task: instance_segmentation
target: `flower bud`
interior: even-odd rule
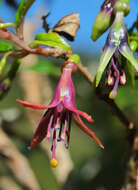
[[[11,83],[10,79],[6,78],[8,79],[6,79],[0,83],[0,92],[7,92],[9,89],[11,85]]]
[[[0,82],[0,99],[2,99],[8,92],[11,86],[11,80],[8,78],[4,80],[5,81]]]
[[[113,8],[114,0],[106,0],[102,5],[100,11],[97,16],[93,26],[92,33],[91,37],[93,41],[95,41],[109,28],[112,23],[114,15],[113,17]]]

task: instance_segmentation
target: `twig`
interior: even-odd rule
[[[12,172],[20,183],[21,184],[28,190],[40,190],[40,188],[32,171],[30,167],[26,158],[19,152],[18,151],[14,145],[8,137],[1,128],[0,130],[0,152],[3,156],[5,162],[11,170]]]
[[[13,180],[6,176],[1,176],[0,179],[0,190],[2,187],[2,190],[20,190],[22,189],[18,187],[20,186],[18,186],[12,181]]]
[[[128,140],[131,146],[133,144],[134,138],[136,134],[136,127],[135,127],[133,122],[129,121],[127,117],[125,115],[117,105],[114,101],[108,98],[108,95],[102,93],[102,90],[100,88],[96,88],[95,92],[96,92],[97,97],[107,103],[113,111],[118,118],[124,125],[126,127],[128,138]]]
[[[22,140],[25,144],[29,144],[31,140],[32,139],[23,134],[18,132],[13,128],[15,127],[11,127],[15,121],[11,121],[9,122],[4,120],[2,123],[2,128],[5,133],[9,135],[8,136],[17,138],[18,140]]]
[[[135,137],[133,143],[129,157],[127,165],[127,170],[125,180],[125,182],[122,189],[120,190],[137,190],[138,188],[138,137]]]
[[[65,57],[67,58],[71,56],[72,52],[70,51],[66,51],[60,48],[44,48],[38,47],[31,49],[28,45],[28,44],[21,40],[16,36],[10,32],[6,30],[1,30],[0,28],[0,38],[7,40],[9,40],[16,44],[19,48],[21,48],[22,51],[20,53],[20,57],[24,57],[29,54],[39,54],[47,57],[48,56],[57,57],[61,57],[65,58]],[[14,56],[16,56],[16,52],[15,51]]]
[[[94,82],[94,78],[93,77],[88,71],[87,67],[84,67],[80,61],[77,65],[77,66],[79,70],[82,74],[88,81],[88,82],[92,84]]]

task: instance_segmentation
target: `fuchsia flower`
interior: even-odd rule
[[[69,146],[70,135],[71,127],[71,123],[72,117],[74,117],[80,128],[97,142],[98,145],[103,148],[103,146],[100,141],[96,136],[83,122],[80,117],[81,116],[88,120],[89,122],[93,121],[91,117],[86,113],[82,111],[76,109],[76,106],[74,101],[75,97],[75,91],[71,76],[72,71],[78,66],[72,62],[68,62],[68,63],[63,69],[63,71],[60,80],[58,84],[53,98],[51,102],[48,106],[40,104],[35,104],[27,102],[28,101],[16,100],[24,106],[40,110],[47,109],[47,110],[41,120],[35,133],[31,143],[30,148],[34,147],[35,146],[41,142],[45,137],[48,139],[52,136],[52,149],[51,147],[52,153],[51,166],[56,167],[58,164],[58,160],[57,162],[55,151],[56,153],[56,141],[62,141],[66,144],[65,145],[67,149]]]
[[[117,10],[114,22],[112,25],[109,33],[104,47],[100,58],[100,64],[99,64],[96,76],[96,86],[97,88],[101,80],[103,74],[106,69],[107,73],[107,85],[111,87],[112,86],[114,87],[113,88],[109,94],[109,98],[111,99],[115,99],[117,95],[117,90],[119,85],[121,85],[121,86],[126,84],[126,74],[133,80],[132,78],[133,74],[133,66],[137,73],[138,71],[138,63],[136,59],[134,58],[133,53],[130,48],[128,42],[128,35],[126,26],[124,22],[124,12],[118,11]]]

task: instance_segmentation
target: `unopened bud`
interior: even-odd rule
[[[106,0],[102,5],[100,11],[97,16],[93,26],[92,33],[91,37],[93,41],[95,41],[109,28],[112,23],[113,19],[113,8],[114,0]]]

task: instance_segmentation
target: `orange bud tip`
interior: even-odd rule
[[[58,165],[58,161],[55,159],[51,159],[50,161],[50,165],[54,168],[56,168]]]

